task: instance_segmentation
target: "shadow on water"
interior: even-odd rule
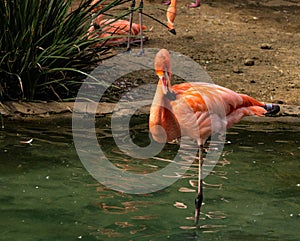
[[[195,181],[197,177],[197,167],[193,164],[183,176],[171,186],[160,191],[142,195],[134,195],[113,191],[98,183],[84,168],[78,157],[72,141],[72,133],[69,123],[58,125],[27,125],[23,123],[7,124],[5,129],[0,131],[0,185],[1,189],[0,200],[1,213],[0,220],[1,240],[295,240],[299,239],[300,204],[299,200],[300,188],[300,124],[272,123],[254,123],[243,122],[228,131],[227,142],[217,165],[205,180],[204,203],[200,219],[200,228],[194,229],[193,224],[194,200],[196,194]],[[99,142],[107,157],[120,169],[138,173],[149,173],[166,166],[179,149],[177,144],[167,144],[157,158],[142,160],[132,158],[119,151],[111,135],[108,120],[99,118],[96,126]],[[147,124],[147,118],[137,118],[132,123],[131,135],[135,143],[144,146],[149,143]],[[33,137],[31,144],[25,143]],[[181,166],[186,169],[184,161]]]

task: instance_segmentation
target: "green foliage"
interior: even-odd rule
[[[17,100],[32,100],[36,99],[43,100],[67,98],[75,95],[79,84],[78,72],[84,71],[88,71],[94,64],[107,56],[109,49],[104,46],[105,39],[88,39],[87,32],[92,20],[92,11],[98,6],[91,6],[92,0],[82,1],[75,9],[72,5],[72,0],[0,0],[0,100],[12,99]],[[98,11],[97,14],[103,14],[115,7],[127,2],[127,0],[101,0],[99,4],[105,4],[105,7]],[[95,44],[100,42],[104,43],[95,49]]]

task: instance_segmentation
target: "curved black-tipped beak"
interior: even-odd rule
[[[170,29],[169,32],[170,32],[174,35],[176,35],[176,30],[174,29]]]

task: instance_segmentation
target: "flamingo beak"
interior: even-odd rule
[[[167,82],[167,78],[164,76],[160,76],[159,79],[161,80],[162,84],[162,89],[164,94],[167,94],[168,90]]]

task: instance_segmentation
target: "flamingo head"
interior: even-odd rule
[[[171,88],[170,80],[171,82],[171,72],[170,55],[167,49],[162,49],[156,54],[154,66],[155,68],[156,74],[159,78],[159,81],[161,82],[163,93],[166,95],[169,91],[170,86]]]

